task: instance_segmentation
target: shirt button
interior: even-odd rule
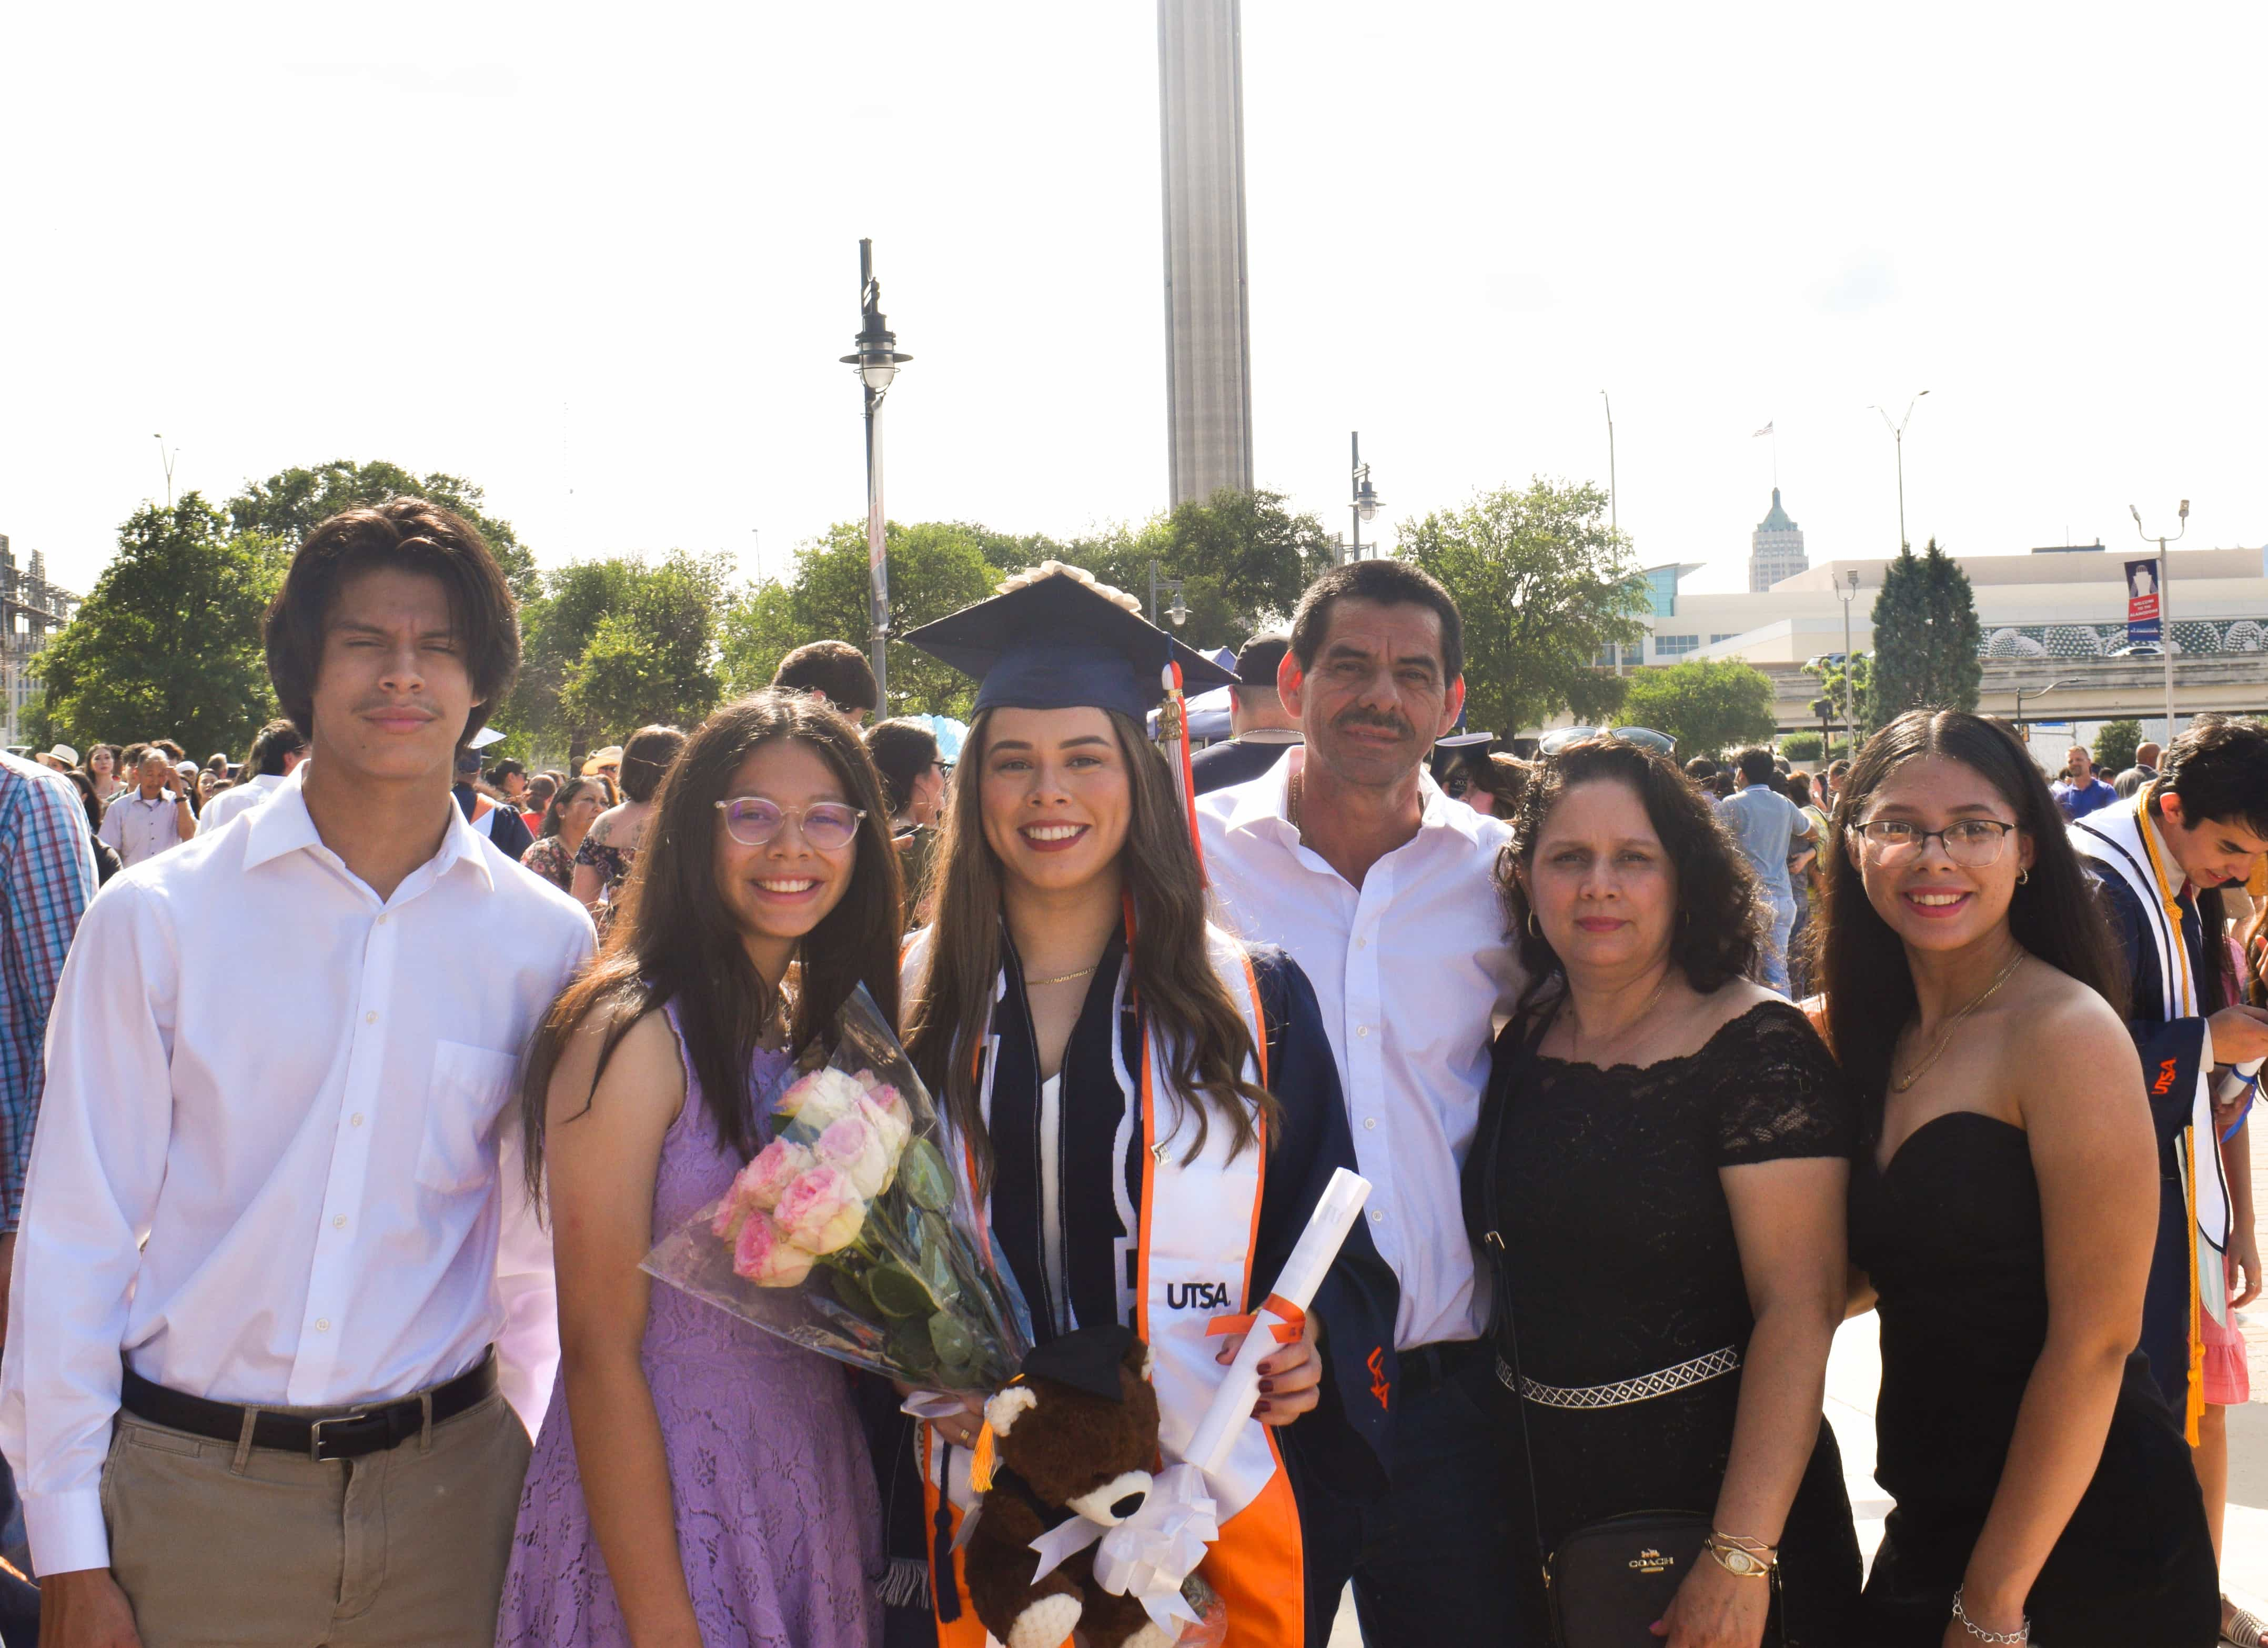
[[[376,919],[376,925],[383,927],[387,924],[389,918],[388,913],[381,913]]]
[[[1366,1118],[1364,1124],[1366,1130],[1374,1130],[1377,1125],[1377,1118]]]
[[[1357,1033],[1358,1038],[1366,1038],[1370,1032],[1370,1027],[1366,1024],[1358,1027]]]
[[[1366,949],[1367,943],[1367,937],[1359,937],[1356,942],[1356,949],[1360,950]]]
[[[1374,1223],[1382,1223],[1384,1216],[1382,1211],[1373,1211],[1370,1216]]]
[[[365,1012],[364,1019],[365,1024],[374,1024],[378,1022],[379,1015],[374,1011]]]
[[[345,1216],[335,1216],[332,1222],[335,1229],[344,1229],[348,1222]]]
[[[329,1331],[331,1325],[329,1319],[324,1318],[318,1319],[315,1325],[317,1331],[326,1333]]]
[[[364,1116],[358,1112],[350,1116],[350,1126],[357,1127],[362,1127],[364,1120]]]

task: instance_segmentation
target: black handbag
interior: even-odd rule
[[[1658,1648],[1662,1640],[1650,1628],[1663,1617],[1693,1565],[1708,1558],[1704,1546],[1713,1530],[1712,1516],[1675,1509],[1641,1510],[1594,1521],[1572,1530],[1554,1548],[1546,1548],[1520,1369],[1517,1330],[1512,1310],[1506,1245],[1498,1230],[1490,1228],[1481,1244],[1488,1254],[1501,1334],[1500,1371],[1510,1371],[1509,1391],[1517,1415],[1538,1556],[1547,1595],[1554,1648]],[[1498,1087],[1480,1120],[1474,1147],[1481,1156],[1482,1216],[1493,1227],[1500,1204],[1497,1181],[1505,1110],[1549,1021],[1522,1042],[1512,1075]],[[1778,1571],[1769,1576],[1774,1596],[1761,1648],[1782,1648]]]

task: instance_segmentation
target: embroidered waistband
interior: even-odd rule
[[[1587,1387],[1560,1387],[1521,1377],[1516,1380],[1511,1367],[1499,1356],[1496,1362],[1496,1378],[1509,1390],[1515,1390],[1524,1400],[1542,1406],[1568,1409],[1593,1409],[1612,1408],[1650,1400],[1697,1386],[1736,1371],[1742,1361],[1737,1347],[1728,1345],[1678,1364],[1630,1379]]]

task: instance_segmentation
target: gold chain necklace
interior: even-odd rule
[[[1300,833],[1300,820],[1303,772],[1296,772],[1291,775],[1287,787],[1287,820],[1292,826],[1296,833]]]
[[[1057,985],[1070,982],[1093,974],[1097,969],[1098,963],[1076,972],[1045,979],[1027,979],[1025,982],[1027,988]]]
[[[1639,1011],[1626,1023],[1625,1029],[1643,1022],[1662,996],[1670,979],[1670,972],[1666,968],[1660,979]],[[1580,1062],[1580,1051],[1581,1031],[1580,1014],[1571,1017],[1571,1037],[1570,1062]]]
[[[1909,1090],[1939,1060],[1962,1023],[1992,998],[2021,964],[2027,955],[2020,947],[2017,953],[1985,989],[1958,1011],[1940,1036],[1928,1055],[1918,1067],[1910,1071],[1903,1079],[1892,1081],[1892,1090],[1902,1093]]]

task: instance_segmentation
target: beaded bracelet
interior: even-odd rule
[[[2023,1648],[2029,1641],[2030,1621],[2028,1615],[2022,1616],[2018,1630],[2007,1632],[1987,1631],[1972,1621],[1965,1613],[1962,1591],[1957,1589],[1952,1601],[1952,1617],[1960,1623],[1970,1637],[1981,1643],[2001,1645],[2005,1648]]]

